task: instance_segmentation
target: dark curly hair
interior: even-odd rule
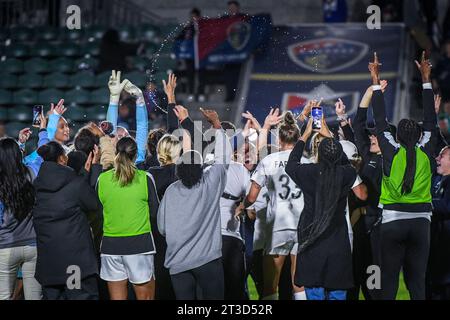
[[[186,152],[178,159],[176,167],[176,174],[184,186],[190,189],[194,186],[199,183],[203,175],[203,160],[201,155],[196,151],[191,150]]]
[[[21,221],[29,215],[34,205],[35,199],[35,191],[32,184],[32,179],[30,171],[23,163],[23,155],[16,141],[10,138],[2,138],[0,141],[0,200],[5,208],[5,212],[9,212],[13,214],[17,220]]]

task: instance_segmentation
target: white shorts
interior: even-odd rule
[[[271,237],[267,243],[265,250],[265,255],[281,255],[285,256],[290,255],[297,255],[298,249],[297,231],[291,230],[282,230],[284,231],[279,231],[272,233]]]
[[[119,281],[128,280],[134,284],[142,284],[148,282],[153,279],[155,279],[154,272],[154,254],[119,255],[107,255],[101,254],[101,263],[100,278],[106,281]]]

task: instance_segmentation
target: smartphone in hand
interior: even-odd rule
[[[40,116],[42,114],[43,110],[43,105],[34,105],[33,108],[33,119],[32,126],[39,127],[41,123]]]
[[[323,111],[322,107],[313,107],[311,111],[311,115],[313,120],[312,128],[318,130],[322,129],[321,128],[322,123]]]

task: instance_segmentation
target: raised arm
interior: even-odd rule
[[[64,103],[64,99],[60,99],[56,106],[52,103],[51,102],[51,107],[49,113],[48,111],[49,119],[49,120],[47,128],[47,132],[48,138],[50,141],[54,140],[54,139],[57,129],[60,117],[64,114],[67,109],[65,108]]]
[[[378,142],[383,156],[383,168],[385,175],[390,176],[390,170],[393,158],[400,146],[395,140],[390,130],[389,124],[386,118],[385,105],[384,97],[381,88],[379,76],[379,70],[380,64],[376,53],[374,53],[374,61],[369,63],[369,70],[371,74],[373,95],[372,100],[374,117]]]
[[[337,119],[344,134],[345,139],[353,143],[355,143],[355,138],[353,130],[350,125],[346,111],[346,107],[342,100],[342,99],[339,98],[337,102],[335,104],[335,110],[337,117]]]
[[[416,60],[415,62],[421,74],[423,90],[422,96],[423,112],[423,134],[422,139],[419,144],[424,148],[431,157],[434,157],[435,150],[437,138],[439,131],[437,127],[437,118],[435,108],[435,104],[431,81],[431,65],[430,61],[426,57],[425,51],[423,51],[420,63]]]
[[[167,82],[162,79],[165,94],[166,94],[168,100],[167,115],[167,129],[169,133],[171,133],[178,128],[178,118],[175,112],[176,101],[175,96],[175,90],[177,83],[177,79],[174,74],[169,74]]]
[[[366,91],[362,98],[360,103],[355,117],[353,121],[353,128],[355,135],[355,144],[364,159],[367,159],[370,154],[370,140],[366,132],[367,120],[367,115],[368,109],[372,99],[373,91],[372,86],[369,86]],[[380,83],[382,92],[384,92],[388,84],[386,80],[381,80]]]
[[[246,125],[245,123],[244,129],[238,132],[232,137],[233,141],[235,141],[234,150],[240,150],[240,148],[244,145],[245,141],[245,140],[250,134],[250,129],[254,129],[258,135],[257,150],[261,150],[261,148],[258,143],[260,143],[259,138],[262,133],[262,128],[260,124],[256,118],[248,111],[244,112],[246,113],[242,113],[242,117],[247,120]],[[267,135],[266,133],[266,138],[265,145],[261,146],[264,147],[267,143]]]
[[[271,109],[269,113],[266,117],[263,126],[260,131],[258,138],[258,144],[257,146],[260,153],[263,151],[261,150],[267,150],[265,147],[267,146],[269,133],[273,127],[279,124],[283,117],[280,113],[279,108],[274,108],[276,109]],[[262,159],[268,154],[260,154],[260,159]],[[303,108],[306,109],[307,107]]]
[[[125,80],[121,82],[121,71],[118,71],[112,70],[112,73],[108,83],[110,94],[109,106],[107,112],[107,121],[111,122],[114,128],[113,133],[116,133],[118,116],[118,106],[120,98],[120,95],[125,86],[129,81]]]
[[[40,167],[44,160],[38,155],[36,150],[31,153],[31,154],[24,158],[24,164],[28,166],[34,173],[37,177]],[[47,123],[46,119],[43,113],[41,113],[40,118],[40,123],[38,137],[39,137],[38,144],[38,148],[43,145],[49,143],[48,135],[46,127]],[[25,149],[25,145],[31,134],[31,129],[30,131],[29,128],[22,129],[19,134],[19,143],[22,149]]]
[[[212,126],[215,130],[215,135],[214,158],[214,164],[224,165],[226,169],[231,161],[232,153],[232,148],[228,137],[222,129],[220,120],[216,111],[212,110],[205,110],[200,107],[200,110],[206,119]]]
[[[367,159],[369,155],[370,151],[370,140],[368,136],[365,131],[367,118],[367,114],[368,108],[366,107],[361,107],[361,103],[357,110],[357,112],[353,122],[353,127],[355,135],[355,144],[357,147],[363,158],[363,159]]]
[[[141,89],[140,89],[129,81],[125,80],[123,81],[127,83],[123,89],[131,95],[136,98],[136,140],[138,151],[136,162],[137,163],[145,161],[146,151],[146,142],[148,130],[148,116],[143,93]]]
[[[302,178],[298,170],[301,165],[301,160],[303,153],[306,141],[308,140],[311,135],[312,131],[312,125],[313,121],[311,117],[308,122],[307,126],[303,134],[300,139],[296,144],[294,148],[291,152],[287,163],[285,169],[286,172],[295,183],[300,186],[302,182]]]
[[[207,144],[206,138],[204,136],[202,131],[197,128],[192,120],[189,116],[188,110],[184,107],[178,104],[173,110],[177,118],[180,122],[181,127],[186,131],[187,131],[190,136],[191,144],[191,148],[203,154],[203,150],[204,150]],[[184,136],[184,131],[183,134]]]

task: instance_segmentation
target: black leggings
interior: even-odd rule
[[[198,299],[209,300],[224,300],[224,281],[222,260],[219,258],[197,268],[185,271],[177,274],[171,275],[171,279],[177,300],[194,300]]]
[[[246,300],[248,299],[245,288],[246,271],[245,268],[245,251],[243,241],[235,237],[229,236],[222,236],[222,257],[224,277],[224,294],[225,300]]]
[[[353,262],[353,266],[354,288],[347,291],[347,300],[359,300],[359,294],[361,290],[366,301],[371,299],[370,291],[367,287],[367,280],[368,276],[367,271],[367,267],[373,264],[373,258],[372,260],[370,235],[367,232],[365,220],[365,215],[361,215],[358,221],[353,225],[353,252],[352,256]]]
[[[393,300],[396,298],[399,281],[399,274],[403,266],[404,279],[412,300],[425,300],[425,280],[430,244],[430,221],[424,218],[398,220],[382,224],[380,228],[381,232],[381,299],[386,300]]]

